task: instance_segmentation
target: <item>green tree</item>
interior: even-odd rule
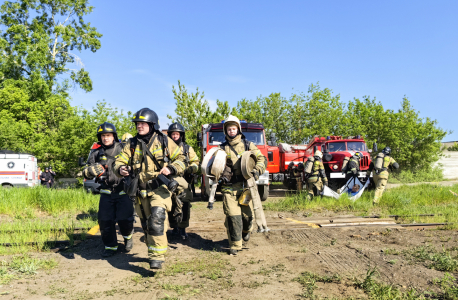
[[[29,81],[31,85],[29,89],[33,96],[43,96],[43,89],[50,91],[59,89],[57,77],[63,75],[67,76],[76,84],[86,91],[92,90],[92,82],[79,57],[71,51],[88,49],[95,53],[101,46],[100,39],[102,35],[84,21],[84,16],[92,12],[93,7],[88,5],[89,0],[19,0],[17,1],[5,1],[0,10],[1,15],[0,24],[3,28],[0,37],[0,81],[11,79]]]
[[[183,125],[186,131],[186,142],[193,147],[198,155],[200,155],[201,149],[197,141],[197,133],[201,132],[203,124],[211,123],[211,121],[214,117],[214,113],[210,112],[210,107],[208,101],[204,100],[205,94],[200,92],[198,87],[194,93],[189,93],[184,85],[183,86],[179,80],[178,83],[178,89],[173,86],[172,89],[176,102],[175,117],[168,115],[166,116],[173,122],[178,122]]]
[[[30,152],[37,156],[41,165],[54,165],[59,173],[71,174],[75,172],[76,157],[72,156],[76,153],[69,143],[72,138],[65,129],[71,120],[76,125],[84,116],[78,108],[71,107],[68,92],[71,83],[88,92],[92,89],[92,82],[80,59],[73,51],[81,51],[87,49],[95,53],[100,47],[100,34],[88,23],[84,21],[85,16],[93,11],[93,7],[88,5],[88,0],[19,0],[17,1],[5,1],[0,8],[0,148]],[[85,127],[76,128],[83,132]],[[86,147],[79,152],[88,151]],[[91,134],[92,130],[84,133]]]

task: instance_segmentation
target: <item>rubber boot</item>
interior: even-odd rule
[[[180,228],[180,236],[181,236],[183,240],[187,240],[188,238],[188,234],[186,232],[185,228]]]
[[[228,252],[229,255],[237,255],[237,252],[239,252],[235,249],[230,249]]]
[[[250,238],[251,235],[250,232],[244,233],[242,231],[242,237],[245,242],[248,242]]]
[[[162,265],[164,262],[165,261],[154,260],[150,260],[150,269],[162,269]]]
[[[124,239],[125,247],[125,252],[130,252],[132,250],[133,246],[133,239],[131,238],[129,239]]]
[[[104,249],[104,251],[102,253],[102,257],[103,257],[107,258],[112,256],[116,254],[117,252],[118,251],[108,249]]]

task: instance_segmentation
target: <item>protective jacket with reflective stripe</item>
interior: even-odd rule
[[[122,151],[116,158],[114,166],[114,171],[116,175],[122,177],[119,173],[119,168],[122,166],[131,165],[134,172],[141,167],[141,171],[139,174],[139,183],[146,183],[150,180],[155,180],[159,174],[160,170],[156,166],[154,162],[147,154],[142,152],[140,140],[138,141],[135,149],[130,149],[130,141],[128,141]],[[164,150],[158,137],[158,133],[154,133],[150,141],[154,139],[154,142],[150,145],[149,149],[152,155],[155,157],[161,168],[168,167],[174,169],[175,173],[174,175],[182,176],[186,168],[185,157],[181,149],[171,138],[167,136],[167,146]],[[165,157],[168,157],[169,161],[164,161]],[[146,167],[145,160],[147,160],[148,169]]]

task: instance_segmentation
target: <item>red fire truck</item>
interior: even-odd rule
[[[297,170],[297,165],[304,162],[318,150],[323,151],[323,161],[328,179],[329,179],[329,185],[332,189],[336,190],[344,184],[345,176],[342,172],[342,167],[345,157],[350,157],[356,152],[360,152],[364,155],[360,162],[360,169],[359,178],[364,178],[371,162],[370,152],[372,151],[368,149],[364,140],[361,136],[356,136],[345,138],[341,136],[330,136],[326,137],[315,137],[306,145],[294,145],[280,144],[278,150],[272,149],[273,155],[273,162],[279,165],[279,172],[272,172],[272,181],[283,181],[284,185],[291,189],[296,189],[297,178],[304,175]],[[277,156],[276,151],[279,152]]]
[[[274,162],[274,151],[278,152],[278,148],[270,145],[275,144],[275,139],[273,134],[271,137],[271,141],[266,141],[264,126],[259,123],[248,123],[245,121],[241,121],[242,131],[248,141],[250,141],[254,143],[268,160],[266,172],[262,174],[257,182],[260,196],[263,201],[268,198],[269,190],[269,172],[278,172],[280,166]],[[222,144],[225,140],[225,136],[223,130],[223,122],[219,123],[202,125],[202,132],[198,134],[198,139],[202,147],[202,158],[212,148]],[[202,186],[202,197],[204,200],[208,199],[208,195],[206,195],[204,186]],[[202,180],[203,184],[206,181]]]

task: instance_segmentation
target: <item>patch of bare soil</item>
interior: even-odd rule
[[[0,287],[1,299],[198,299],[298,299],[307,294],[304,285],[296,280],[304,272],[325,276],[339,276],[343,280],[336,282],[317,282],[313,292],[317,297],[354,298],[364,299],[368,297],[362,289],[356,287],[353,283],[363,280],[368,270],[376,269],[380,275],[375,279],[404,291],[413,288],[420,292],[434,290],[433,279],[443,277],[444,272],[432,269],[429,262],[418,259],[417,251],[421,246],[441,252],[448,248],[455,256],[458,248],[458,239],[456,231],[420,230],[371,226],[334,228],[313,228],[302,223],[285,222],[286,218],[305,222],[309,219],[290,214],[267,212],[267,220],[273,230],[268,233],[254,233],[244,249],[236,257],[225,254],[228,245],[223,222],[222,202],[217,202],[213,211],[208,211],[204,202],[193,202],[189,240],[184,241],[169,232],[169,249],[164,270],[155,273],[148,270],[147,250],[139,223],[135,224],[134,249],[129,253],[122,253],[122,237],[118,234],[120,246],[118,255],[108,259],[102,259],[100,255],[103,248],[100,238],[89,239],[68,250],[55,253],[30,254],[35,257],[52,257],[60,263],[57,268],[13,281]],[[3,256],[0,261],[10,259]]]

